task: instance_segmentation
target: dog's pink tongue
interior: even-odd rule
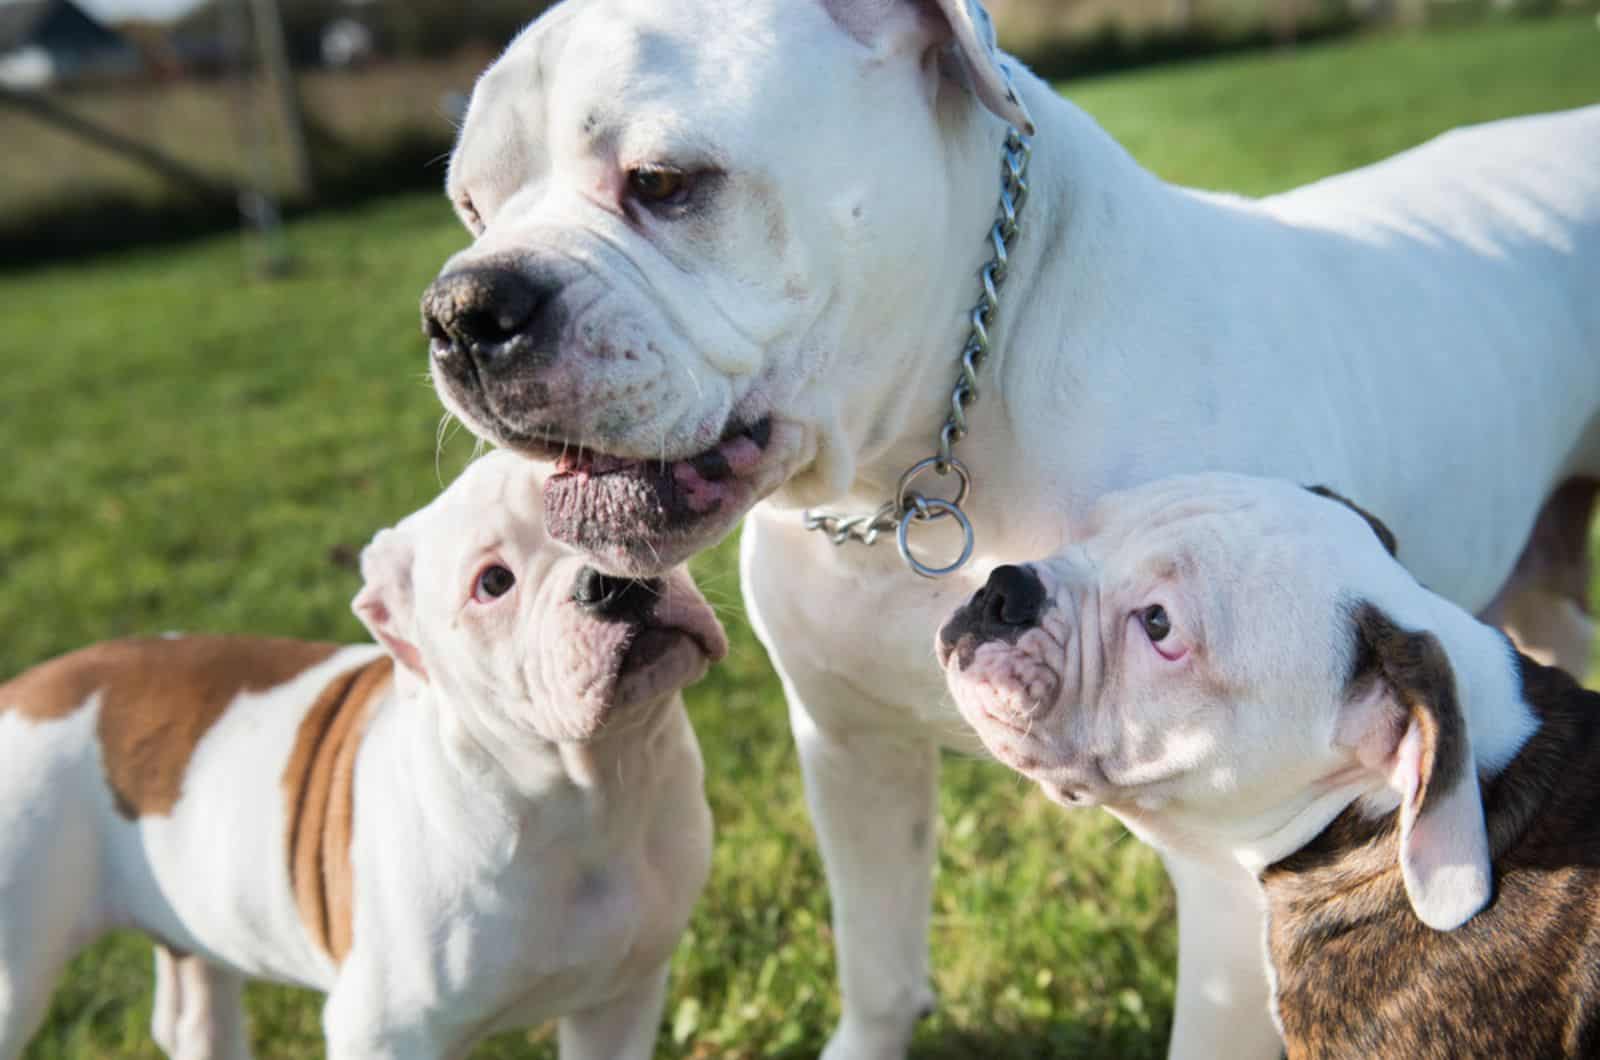
[[[749,437],[740,435],[723,444],[720,448],[733,475],[743,475],[754,469],[760,462],[763,450]]]
[[[760,462],[762,450],[750,437],[741,435],[723,443],[714,449],[691,460],[676,461],[672,466],[673,475],[689,508],[697,514],[704,514],[717,508],[729,494],[728,482],[754,469]]]
[[[697,514],[704,514],[713,510],[720,504],[727,491],[725,483],[709,480],[688,461],[677,461],[672,466],[673,475],[690,510]]]

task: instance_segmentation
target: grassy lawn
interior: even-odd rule
[[[447,253],[464,243],[440,196],[403,199],[294,227],[300,271],[281,281],[253,280],[237,237],[0,279],[0,316],[7,324],[0,430],[7,467],[0,484],[0,676],[93,639],[178,628],[359,639],[347,602],[358,585],[351,558],[373,531],[426,502],[437,489],[434,443],[440,409],[426,383],[415,298]],[[952,760],[943,787],[943,838],[933,940],[941,1006],[919,1035],[919,1057],[1159,1057],[1170,1018],[1174,953],[1172,897],[1156,859],[1101,813],[1061,814],[997,767]],[[1600,100],[1600,35],[1587,17],[1359,43],[1064,86],[1153,168],[1172,179],[1265,192],[1373,159],[1457,124]],[[735,638],[731,660],[688,697],[705,750],[719,841],[713,878],[679,956],[660,1052],[673,1057],[813,1056],[837,1016],[825,893],[777,685],[742,619],[731,544],[696,565]],[[29,1059],[159,1056],[148,1037],[150,950],[136,937],[113,937],[74,963]],[[260,985],[249,993],[257,1055],[291,1059],[320,1053],[317,998],[302,992]],[[549,1033],[504,1035],[476,1056],[552,1057]],[[453,475],[471,448],[459,434],[444,447],[437,474]]]

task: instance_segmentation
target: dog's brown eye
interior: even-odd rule
[[[507,567],[494,565],[487,568],[479,575],[476,587],[476,595],[482,598],[498,598],[509,592],[516,582],[515,576]]]
[[[630,170],[627,175],[628,189],[633,198],[646,205],[670,204],[680,201],[687,195],[689,184],[688,176],[681,170],[651,167]]]
[[[1140,620],[1145,632],[1152,642],[1160,642],[1171,632],[1171,624],[1168,614],[1161,605],[1150,605],[1140,612]]]

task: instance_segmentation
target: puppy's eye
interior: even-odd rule
[[[629,195],[636,201],[647,206],[675,205],[686,200],[690,189],[690,177],[684,171],[667,167],[652,167],[631,168],[626,176]]]
[[[1158,643],[1167,637],[1171,630],[1171,621],[1163,606],[1157,604],[1148,606],[1139,613],[1140,622],[1149,639],[1154,643]]]
[[[480,573],[476,582],[474,595],[476,599],[483,600],[501,597],[512,589],[516,582],[515,575],[506,567],[493,564]]]

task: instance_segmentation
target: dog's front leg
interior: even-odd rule
[[[1221,1056],[1236,1060],[1277,1060],[1284,1047],[1272,1022],[1263,940],[1264,911],[1258,885],[1240,869],[1235,872],[1188,861],[1169,852],[1162,856],[1176,891],[1179,917],[1179,960],[1176,1005],[1168,1060],[1212,1060]]]
[[[657,972],[649,976],[633,989],[609,1002],[563,1017],[559,1024],[559,1060],[648,1060],[653,1055],[667,990],[668,966],[664,964]]]
[[[324,1005],[323,1016],[327,1060],[442,1060],[465,1055],[482,1027],[463,1027],[432,1004],[420,1004],[399,994],[392,979],[366,962],[353,968],[348,960]]]
[[[192,954],[182,954],[158,943],[155,947],[156,985],[152,1019],[152,1035],[169,1060],[250,1060],[251,1055],[243,1006],[243,977]]]
[[[928,931],[936,834],[938,751],[933,741],[913,731],[876,726],[869,720],[884,713],[878,704],[841,705],[837,697],[850,694],[837,683],[823,678],[816,689],[799,690],[787,680],[785,686],[810,809],[829,883],[842,1001],[842,1020],[823,1054],[824,1060],[893,1060],[906,1054],[917,1021],[931,1010],[934,998],[928,983]],[[858,724],[821,725],[805,702],[812,692],[829,694],[829,717],[861,719]]]

